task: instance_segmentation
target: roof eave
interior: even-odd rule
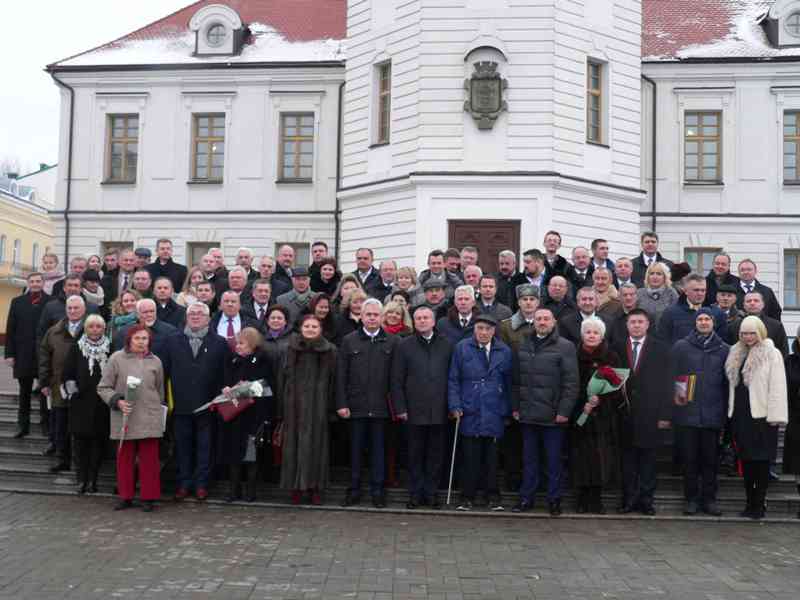
[[[69,65],[53,64],[47,65],[45,69],[47,73],[94,72],[111,72],[120,71],[124,72],[139,71],[199,70],[251,69],[255,68],[272,69],[307,68],[344,68],[345,60],[328,60],[326,61],[274,61],[240,62],[190,63],[140,64],[102,65]]]

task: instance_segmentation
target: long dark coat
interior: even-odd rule
[[[397,345],[392,366],[391,394],[397,414],[408,413],[408,424],[417,425],[442,425],[447,422],[448,404],[447,391],[449,367],[452,353],[452,346],[445,337],[435,332],[429,343],[416,333],[404,339]]]
[[[321,336],[313,341],[307,341],[298,334],[293,334],[290,339],[286,357],[282,399],[280,404],[283,427],[283,453],[280,488],[294,490],[323,489],[327,486],[329,478],[329,418],[334,411],[336,362],[337,349]]]
[[[174,405],[174,414],[179,415],[192,415],[193,411],[219,395],[223,386],[223,367],[231,354],[227,342],[209,328],[195,358],[187,337],[183,332],[173,335],[167,339],[164,349],[164,372],[171,381]]]
[[[657,421],[671,421],[674,389],[671,347],[654,335],[647,335],[639,357],[637,369],[631,373],[626,383],[627,397],[629,404],[620,411],[621,437],[623,446],[650,449],[660,447],[662,438]],[[624,338],[613,350],[622,360],[621,368],[631,368],[632,357],[629,345],[629,338]]]
[[[800,345],[796,339],[792,344],[793,353],[786,360],[787,385],[789,418],[785,434],[783,456],[782,471],[786,474],[800,474]]]
[[[273,392],[277,406],[279,406],[283,389],[284,372],[283,368],[288,350],[289,339],[292,334],[292,330],[288,327],[280,337],[271,337],[268,333],[264,338],[264,344],[263,348],[270,365],[270,369],[274,379]]]
[[[241,464],[247,449],[248,436],[254,435],[263,422],[270,420],[274,412],[274,399],[272,395],[254,398],[255,405],[247,409],[232,421],[226,423],[220,418],[217,459],[220,464]],[[264,350],[258,348],[254,353],[244,357],[237,354],[232,355],[226,362],[224,372],[224,385],[232,387],[242,381],[266,380],[272,389],[274,382],[270,362]]]
[[[103,374],[99,365],[95,364],[93,371],[89,372],[89,361],[83,355],[77,345],[72,345],[68,352],[62,375],[62,382],[75,381],[79,390],[69,398],[69,431],[74,435],[107,439],[109,435],[109,407],[97,393],[97,387]]]
[[[607,343],[604,342],[590,353],[582,344],[578,350],[579,387],[578,398],[573,413],[573,424],[570,430],[570,455],[571,481],[575,487],[594,486],[605,486],[617,479],[620,459],[619,438],[618,408],[623,401],[623,396],[621,390],[600,396],[600,404],[593,411],[583,426],[579,427],[574,422],[582,413],[584,405],[588,401],[587,386],[596,369],[602,366],[621,367],[621,360],[615,352],[611,351]]]
[[[37,304],[32,304],[30,292],[12,299],[9,310],[6,327],[5,358],[14,358],[13,377],[17,379],[38,377],[38,366],[36,336],[36,330],[42,312],[46,303],[50,300],[50,296],[42,293]]]
[[[49,387],[51,391],[51,398],[52,406],[56,408],[66,408],[66,403],[60,392],[60,385],[63,380],[62,375],[67,356],[71,347],[77,345],[77,340],[82,333],[82,325],[74,338],[70,335],[66,318],[59,321],[48,329],[43,338],[38,353],[39,364],[38,377],[41,388]]]

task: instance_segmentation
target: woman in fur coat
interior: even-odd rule
[[[763,518],[765,511],[765,501],[769,479],[769,465],[776,459],[778,438],[778,427],[788,422],[787,388],[783,356],[768,337],[766,327],[758,317],[748,316],[742,322],[739,332],[739,341],[730,349],[725,368],[729,383],[729,403],[728,414],[732,419],[732,430],[734,442],[743,465],[747,504],[741,516],[756,519]]]

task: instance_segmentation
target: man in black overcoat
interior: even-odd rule
[[[630,374],[625,386],[627,401],[621,410],[621,439],[623,478],[623,501],[620,507],[620,513],[629,513],[638,510],[650,517],[656,513],[653,504],[657,481],[656,464],[656,454],[661,438],[661,430],[670,428],[674,386],[670,346],[648,331],[651,317],[642,309],[634,309],[627,314],[628,337],[618,342],[614,350],[622,361],[622,367],[630,369]]]
[[[45,303],[51,298],[43,292],[43,278],[41,274],[34,272],[27,277],[27,293],[13,298],[11,302],[7,319],[6,332],[5,357],[7,364],[13,368],[13,376],[19,383],[19,404],[17,418],[17,430],[14,437],[18,439],[28,435],[30,430],[30,405],[34,380],[37,376],[38,368],[36,328]],[[40,407],[42,428],[47,422],[46,404],[42,403]]]

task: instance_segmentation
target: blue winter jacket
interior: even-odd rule
[[[504,418],[511,414],[511,390],[512,356],[510,348],[504,343],[496,338],[492,340],[490,353],[491,361],[487,360],[485,351],[480,348],[473,336],[456,344],[451,360],[448,381],[448,405],[450,411],[463,411],[460,428],[460,433],[467,436],[502,437],[504,430]]]
[[[668,344],[674,344],[678,341],[683,339],[695,330],[695,321],[697,311],[690,308],[685,295],[682,294],[676,303],[664,310],[658,324],[657,335]],[[717,307],[711,306],[715,325],[714,330],[720,336],[725,336],[727,329],[727,320],[723,312]]]
[[[706,338],[692,331],[688,336],[674,344],[672,351],[676,376],[696,374],[696,381],[693,401],[684,406],[674,406],[673,421],[675,425],[700,428],[721,429],[725,422],[728,405],[728,382],[725,372],[725,364],[730,347],[716,333]]]

